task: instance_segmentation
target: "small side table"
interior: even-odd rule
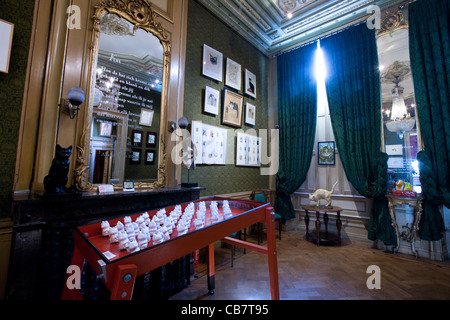
[[[329,208],[325,207],[318,207],[311,205],[302,206],[302,209],[305,210],[305,214],[306,234],[307,240],[315,240],[315,241],[319,247],[321,242],[336,242],[339,246],[341,243],[341,237],[340,230],[341,232],[342,223],[340,217],[340,213],[342,210],[342,208],[334,206]],[[333,237],[332,235],[328,233],[328,213],[333,212],[337,214],[336,224],[337,228],[337,236]],[[309,214],[310,210],[311,212],[316,211],[316,220],[315,225],[316,229],[316,233],[309,233]],[[323,218],[325,225],[325,234],[321,233],[321,230],[320,212],[323,212]]]
[[[418,229],[418,225],[421,217],[422,211],[422,204],[423,198],[420,194],[415,198],[394,196],[390,194],[387,194],[389,211],[391,218],[392,222],[392,226],[395,228],[397,240],[397,245],[394,249],[394,252],[397,253],[399,249],[400,243],[400,234],[398,226],[397,221],[395,206],[398,205],[408,205],[414,209],[413,220],[411,227],[410,234],[404,238],[406,241],[410,242],[411,246],[411,252],[418,258],[418,252],[415,247],[415,243],[416,233]]]

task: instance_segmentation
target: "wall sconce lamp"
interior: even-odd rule
[[[70,119],[74,119],[77,114],[78,110],[80,110],[79,106],[84,102],[85,98],[85,94],[81,88],[77,87],[73,87],[68,93],[68,99],[62,99],[62,101],[63,111],[68,114],[69,114]],[[61,108],[61,103],[60,106]]]
[[[178,127],[181,129],[185,129],[187,128],[189,123],[187,118],[183,116],[178,121],[178,126],[176,122],[174,121],[169,121],[169,129],[168,127],[169,133],[173,133],[177,128]]]

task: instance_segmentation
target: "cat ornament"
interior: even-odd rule
[[[325,206],[325,207],[330,208],[332,200],[331,197],[334,192],[335,188],[338,182],[336,181],[330,191],[323,189],[317,189],[314,193],[309,195],[309,200],[315,202],[316,202],[316,207],[320,207],[320,200],[325,199],[327,202]]]

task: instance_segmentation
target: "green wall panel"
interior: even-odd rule
[[[24,1],[10,0],[2,0],[0,7],[0,19],[10,22],[14,24],[14,30],[9,70],[9,74],[0,73],[0,174],[0,218],[10,217],[11,193],[13,188],[17,148],[24,89],[28,58],[35,1],[29,0]]]

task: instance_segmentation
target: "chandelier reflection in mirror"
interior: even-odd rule
[[[398,84],[410,75],[410,65],[406,62],[402,62],[396,61],[382,74],[383,80],[391,80],[395,85],[392,91],[392,108],[390,112],[390,120],[386,122],[387,129],[392,132],[397,133],[400,139],[403,139],[404,133],[412,130],[415,125],[415,118],[408,113],[403,96],[403,90],[405,89]]]

